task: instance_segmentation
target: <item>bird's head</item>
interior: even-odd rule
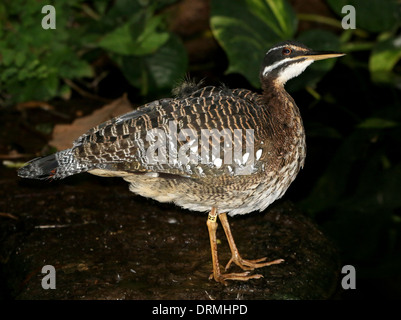
[[[278,84],[283,85],[289,80],[299,75],[312,63],[317,60],[339,57],[345,55],[344,53],[329,51],[315,51],[296,41],[284,41],[273,46],[265,55],[260,73],[262,83],[267,81],[271,81]]]

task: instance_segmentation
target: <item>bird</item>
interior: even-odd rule
[[[227,286],[227,280],[245,281],[262,278],[262,274],[251,274],[254,269],[282,263],[283,259],[268,261],[266,257],[252,260],[243,258],[240,254],[231,231],[227,216],[243,215],[256,211],[263,211],[276,200],[282,197],[304,164],[306,153],[305,132],[300,112],[295,102],[284,87],[287,81],[299,75],[314,61],[343,56],[343,53],[332,51],[315,51],[300,42],[289,40],[274,45],[266,52],[259,71],[261,89],[258,93],[247,89],[231,89],[224,85],[213,86],[188,80],[175,89],[171,98],[164,98],[150,102],[130,112],[107,121],[91,129],[74,141],[72,147],[47,156],[34,159],[18,170],[18,177],[35,179],[61,179],[83,172],[106,177],[121,177],[129,183],[129,189],[135,194],[162,202],[170,202],[182,208],[209,214],[206,220],[209,237],[213,270],[209,278]],[[231,258],[222,272],[218,258],[217,241],[218,218],[221,223],[231,251]],[[227,272],[233,263],[241,268],[242,272]]]

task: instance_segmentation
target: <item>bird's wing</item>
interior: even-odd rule
[[[210,175],[235,174],[249,174],[248,170],[255,170],[254,159],[255,144],[259,143],[256,139],[260,124],[262,114],[257,103],[259,95],[243,89],[230,90],[225,88],[206,87],[191,93],[185,97],[173,99],[164,99],[151,102],[136,110],[108,121],[90,130],[74,142],[75,157],[82,163],[88,164],[89,167],[113,171],[122,171],[136,173],[150,173],[154,172],[192,177],[200,177],[206,174]],[[224,135],[224,146],[220,141],[220,134]],[[213,142],[213,135],[218,139]],[[248,162],[254,166],[248,166]]]

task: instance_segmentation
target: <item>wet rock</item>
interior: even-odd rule
[[[252,271],[263,274],[263,279],[240,282],[230,281],[227,287],[208,279],[212,269],[210,250],[206,221],[206,215],[179,209],[173,205],[159,203],[136,196],[129,192],[125,182],[118,179],[108,179],[82,175],[57,182],[35,181],[11,179],[0,185],[0,208],[14,217],[0,216],[0,264],[2,295],[7,298],[18,299],[251,299],[326,299],[332,296],[338,283],[339,263],[336,249],[312,221],[300,213],[290,203],[280,201],[264,212],[229,219],[237,245],[243,257],[253,259],[266,256],[270,260],[283,258],[286,262]],[[45,274],[41,272],[44,265],[54,265],[56,273],[56,289],[43,289],[41,284]],[[220,263],[225,265],[231,256],[221,225],[218,229]],[[240,271],[235,265],[229,270]]]

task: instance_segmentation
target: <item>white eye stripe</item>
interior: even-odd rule
[[[284,46],[274,47],[276,48],[272,48],[265,54],[268,54],[272,51],[287,47],[291,47],[288,45],[282,45]]]
[[[291,45],[282,45],[282,46],[271,48],[266,54],[266,55],[273,51],[284,48],[289,48],[291,50],[297,50],[306,51],[308,50],[304,48],[294,47]]]
[[[298,60],[302,60],[306,58],[302,56],[298,56],[300,57],[292,58],[286,58],[277,62],[272,65],[265,67],[262,74],[265,76],[273,70],[285,63],[289,61],[293,61],[294,62]]]
[[[300,74],[311,64],[315,61],[312,60],[304,60],[297,63],[295,63],[289,66],[285,69],[280,72],[277,79],[279,83],[285,84],[288,80],[298,76]]]
[[[277,62],[272,65],[268,66],[265,67],[263,71],[263,76],[265,76],[273,70],[280,66],[281,65],[289,61],[294,60],[290,58],[286,58]]]

